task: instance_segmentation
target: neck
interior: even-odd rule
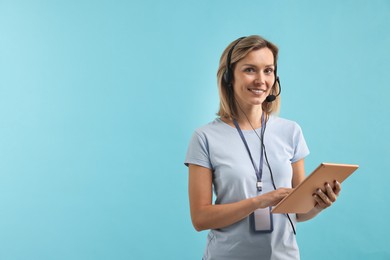
[[[248,130],[252,129],[252,127],[256,129],[261,127],[262,118],[263,112],[262,107],[261,105],[257,106],[244,107],[237,104],[238,105],[237,109],[238,114],[238,118],[236,119],[242,129]]]

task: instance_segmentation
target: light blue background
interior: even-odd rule
[[[283,87],[281,116],[298,121],[302,127],[311,151],[306,161],[307,173],[323,161],[360,164],[361,169],[344,183],[342,194],[335,205],[312,221],[299,224],[297,236],[303,259],[389,259],[388,235],[390,231],[388,216],[390,212],[388,189],[390,178],[388,167],[390,122],[389,118],[390,44],[390,0],[302,1],[221,1],[158,1],[154,0],[138,1],[36,1],[0,0],[0,259],[12,260],[23,259],[200,259],[204,248],[206,232],[196,233],[190,222],[187,191],[187,170],[183,164],[189,138],[195,128],[212,120],[218,107],[216,72],[220,55],[227,44],[242,35],[260,34],[280,46],[279,72]]]

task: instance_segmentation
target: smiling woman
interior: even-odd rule
[[[239,4],[235,1],[219,1],[145,0],[141,1],[79,0],[58,1],[44,0],[0,0],[0,246],[0,259],[79,260],[173,259],[200,260],[209,230],[196,234],[191,224],[187,194],[188,168],[182,165],[194,127],[213,120],[221,102],[224,109],[215,121],[222,128],[216,128],[215,135],[226,146],[220,146],[206,133],[200,137],[210,158],[201,156],[199,160],[210,160],[217,198],[217,206],[238,201],[228,198],[229,193],[246,199],[243,182],[248,178],[248,187],[253,190],[257,180],[246,149],[235,127],[220,121],[230,109],[225,87],[229,81],[222,81],[226,71],[230,66],[232,82],[237,64],[252,48],[269,44],[252,37],[243,38],[232,51],[230,63],[227,58],[228,52],[241,35],[262,34],[275,42],[280,50],[274,64],[283,85],[280,117],[295,119],[304,130],[304,135],[312,154],[305,158],[305,166],[311,170],[321,161],[343,161],[361,164],[360,172],[344,184],[346,191],[333,207],[319,218],[298,225],[300,253],[303,259],[390,259],[390,248],[388,244],[390,203],[387,203],[389,177],[388,170],[390,119],[389,85],[390,79],[390,0],[320,1],[252,1],[248,4]],[[280,174],[285,174],[283,157],[275,161],[271,148],[288,140],[282,133],[292,133],[292,128],[276,124],[277,99],[262,106],[268,117],[264,143],[276,184],[281,187]],[[257,165],[260,157],[258,136],[239,122]],[[263,171],[263,193],[271,182],[268,168],[265,163]],[[194,209],[194,222],[199,229],[209,228]],[[211,233],[219,243],[223,229]],[[270,96],[279,94],[279,85],[276,81]],[[293,151],[285,144],[283,154]],[[217,85],[216,75],[222,53]],[[235,149],[233,160],[227,156]],[[267,249],[265,244],[252,247]],[[218,163],[217,158],[225,159],[225,163]],[[240,221],[229,228],[242,225]],[[192,160],[191,164],[204,165]],[[218,84],[222,92],[218,97]],[[244,241],[247,234],[237,240]]]
[[[335,201],[341,188],[338,183],[333,190],[326,187],[318,187],[318,203],[315,208],[307,213],[289,215],[271,214],[271,208],[291,192],[293,188],[303,181],[305,175],[304,158],[310,153],[298,123],[274,116],[279,107],[280,84],[276,74],[278,47],[259,36],[251,36],[241,38],[231,43],[223,53],[217,75],[220,97],[219,118],[195,131],[189,146],[185,163],[189,168],[189,193],[191,217],[194,227],[197,231],[210,229],[206,248],[203,259],[240,259],[244,260],[259,259],[299,259],[300,255],[295,236],[295,225],[297,221],[311,219]],[[216,195],[216,202],[212,202],[213,188]]]

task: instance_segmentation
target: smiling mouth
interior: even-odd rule
[[[259,95],[265,92],[265,90],[261,89],[252,89],[248,88],[248,90],[257,95]]]

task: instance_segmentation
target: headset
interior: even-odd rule
[[[228,88],[228,91],[231,92],[233,87],[232,85],[233,77],[233,73],[231,61],[231,57],[234,49],[240,41],[248,37],[241,37],[237,39],[235,44],[231,47],[228,53],[226,61],[226,67],[225,71],[223,75],[223,80],[226,84]],[[279,78],[277,75],[277,67],[275,64],[275,71],[274,69],[275,79],[276,79],[272,87],[272,90],[277,82],[279,86],[279,90],[277,94],[275,95],[271,94],[266,97],[265,101],[268,102],[273,102],[276,98],[278,96],[281,94],[281,86]]]

